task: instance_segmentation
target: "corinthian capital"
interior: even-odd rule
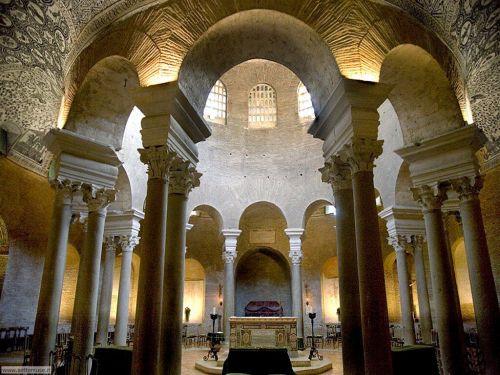
[[[77,182],[73,182],[67,179],[61,179],[57,178],[49,182],[51,187],[55,190],[56,200],[60,203],[67,204],[71,204],[73,196],[73,194],[77,192],[81,187],[81,183]]]
[[[301,237],[304,233],[304,229],[300,228],[288,228],[284,230],[286,234],[289,238],[290,247],[289,256],[293,264],[300,265],[302,260],[303,255],[302,250],[302,241]]]
[[[110,236],[106,236],[104,239],[104,243],[105,251],[107,252],[111,252],[115,253],[116,251],[116,247],[117,245],[115,236],[111,235]]]
[[[123,235],[125,236],[120,236],[120,243],[122,250],[122,252],[132,252],[139,242],[140,238],[138,236],[134,235]]]
[[[237,229],[222,229],[222,233],[225,239],[224,246],[224,250],[222,256],[225,263],[233,263],[237,256],[237,250],[236,252],[237,244],[237,240],[240,234],[241,234],[241,230]]]
[[[184,161],[179,158],[176,158],[175,162],[171,169],[170,173],[169,186],[169,193],[178,194],[182,194],[187,196],[192,189],[200,185],[200,178],[202,174],[196,171],[195,167],[193,167],[189,161]]]
[[[372,172],[374,167],[374,161],[383,151],[382,144],[383,146],[383,140],[377,140],[365,138],[355,138],[350,145],[346,145],[340,152],[340,156],[343,161],[350,165],[352,173],[363,172],[363,171]]]
[[[451,180],[451,184],[453,188],[458,194],[461,201],[466,201],[471,200],[477,198],[480,191],[483,186],[483,178],[480,176],[476,176],[473,180],[468,177],[464,177]]]
[[[341,190],[348,189],[352,189],[352,182],[350,166],[346,162],[342,161],[339,156],[333,156],[325,162],[325,166],[319,169],[322,175],[322,180],[323,182],[331,184],[334,192]]]
[[[141,161],[148,166],[148,175],[150,179],[168,179],[168,174],[174,160],[176,156],[175,152],[171,150],[166,146],[156,146],[148,147],[144,149],[139,149],[140,157]]]
[[[388,237],[388,243],[393,247],[396,252],[407,252],[408,245],[411,239],[404,235],[399,235],[395,234]]]
[[[431,187],[427,185],[422,186],[411,189],[414,199],[419,203],[424,211],[440,209],[443,203],[447,198],[445,189],[439,186]]]
[[[87,184],[82,184],[83,201],[87,204],[89,212],[98,211],[103,209],[107,207],[111,203],[115,201],[116,195],[116,190],[112,189],[98,188],[93,185]]]

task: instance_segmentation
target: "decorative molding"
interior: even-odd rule
[[[393,247],[396,252],[403,252],[407,253],[408,251],[408,246],[411,242],[411,236],[401,235],[394,234],[396,235],[389,236],[387,239],[389,244]]]
[[[117,245],[116,236],[111,236],[105,236],[104,241],[104,245],[106,253],[107,252],[111,252],[116,253],[116,249]]]
[[[116,195],[116,190],[112,189],[107,189],[101,188],[88,184],[82,184],[83,201],[87,204],[89,213],[96,211],[100,211],[106,208],[111,203],[115,201]]]
[[[302,261],[303,256],[302,247],[302,242],[301,238],[305,230],[301,228],[285,228],[285,233],[289,238],[290,247],[289,256],[291,260],[293,265],[300,265]]]
[[[478,198],[479,193],[483,186],[483,180],[482,176],[477,176],[473,179],[467,177],[463,177],[451,180],[451,185],[458,194],[460,201],[466,201],[473,200]]]
[[[431,210],[437,210],[441,209],[443,203],[447,198],[446,192],[446,188],[436,185],[432,186],[424,185],[416,188],[411,188],[412,193],[414,198],[421,206],[424,213]]]
[[[223,259],[226,264],[233,263],[237,256],[237,242],[238,238],[242,231],[238,229],[223,229],[221,232],[225,239],[224,244],[224,250],[222,256]]]
[[[126,235],[124,236],[120,236],[119,240],[122,251],[123,252],[133,252],[134,248],[138,245],[140,239],[141,238],[135,235]]]

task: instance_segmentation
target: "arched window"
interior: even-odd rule
[[[206,105],[204,111],[204,118],[208,121],[224,125],[226,124],[227,104],[227,97],[225,85],[218,79],[215,84],[212,88],[207,100]]]
[[[311,97],[307,89],[304,84],[300,82],[297,89],[298,107],[299,121],[303,122],[307,121],[308,122],[314,119],[315,117],[314,109],[311,101]]]
[[[264,128],[272,128],[276,126],[277,120],[276,92],[269,84],[260,83],[252,88],[249,94],[248,101],[248,127],[261,129]]]

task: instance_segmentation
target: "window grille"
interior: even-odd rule
[[[249,93],[248,102],[248,124],[249,128],[271,128],[276,126],[277,120],[276,91],[269,85],[262,83],[253,87]]]
[[[222,124],[222,125],[226,124],[227,112],[227,95],[225,86],[219,79],[212,88],[208,97],[204,111],[204,118],[208,121],[215,123]]]

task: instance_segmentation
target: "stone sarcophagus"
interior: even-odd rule
[[[229,317],[230,327],[230,348],[286,348],[290,354],[297,354],[297,321],[295,317]]]

